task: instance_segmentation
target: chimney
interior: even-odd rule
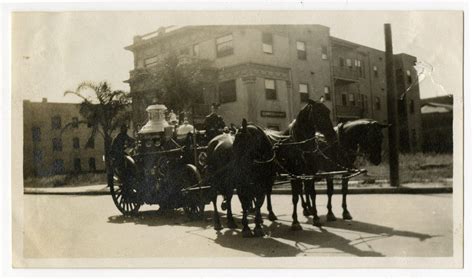
[[[42,103],[47,103],[47,98],[42,98]]]

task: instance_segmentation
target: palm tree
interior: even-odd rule
[[[113,178],[111,159],[111,152],[113,137],[113,133],[124,123],[130,120],[130,112],[126,110],[131,101],[129,93],[119,90],[112,90],[108,82],[103,81],[98,83],[90,82],[83,82],[77,87],[75,91],[70,90],[65,91],[64,95],[72,94],[77,96],[82,99],[79,112],[84,119],[75,124],[87,124],[91,129],[91,134],[86,144],[86,148],[92,145],[96,136],[99,135],[104,138],[104,144],[105,160],[108,183],[112,182]],[[65,128],[69,127],[75,123],[68,123]],[[93,94],[85,94],[89,92]]]

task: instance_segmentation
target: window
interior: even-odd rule
[[[53,138],[52,141],[52,145],[53,151],[62,151],[62,140],[59,138]]]
[[[89,164],[89,170],[92,171],[96,171],[96,162],[95,158],[91,157],[88,162]]]
[[[216,39],[216,44],[217,54],[217,58],[226,56],[234,54],[233,53],[233,35],[231,34]]]
[[[43,152],[40,150],[34,150],[33,154],[34,158],[34,162],[37,163],[41,162],[43,159]]]
[[[362,76],[363,72],[362,74],[362,65],[361,60],[356,59],[354,62],[354,66],[355,66],[359,73],[359,76]]]
[[[153,57],[146,58],[144,62],[146,68],[147,67],[152,67],[157,65],[158,64],[158,60],[157,56],[153,56]]]
[[[307,102],[309,99],[308,85],[306,84],[299,84],[299,88],[300,98],[301,102]]]
[[[381,108],[381,102],[379,97],[375,97],[375,106],[377,110],[380,110]]]
[[[32,137],[34,142],[38,142],[41,141],[41,131],[40,127],[32,127]]]
[[[355,107],[355,100],[354,95],[353,93],[349,93],[348,96],[349,101],[353,107],[354,105]]]
[[[324,94],[325,100],[329,100],[327,101],[331,100],[331,98],[330,91],[328,86],[325,86],[324,89]]]
[[[80,138],[74,137],[73,140],[73,147],[74,149],[78,149],[80,148],[79,139]]]
[[[64,161],[59,159],[57,159],[53,161],[52,170],[53,173],[56,174],[60,174],[64,173]]]
[[[277,98],[276,89],[275,80],[267,79],[265,79],[265,91],[266,99],[269,100],[276,100]]]
[[[78,158],[74,158],[74,171],[76,172],[80,172],[81,170],[81,160]]]
[[[415,111],[415,107],[414,100],[410,100],[410,112],[412,115]]]
[[[342,104],[343,106],[347,106],[347,101],[346,94],[344,93],[341,94],[342,100]]]
[[[298,59],[302,60],[306,60],[306,47],[305,42],[299,41],[296,42],[297,55]]]
[[[366,95],[362,95],[361,93],[360,97],[361,95],[361,103],[363,110],[366,110],[368,108],[367,104],[368,100]]]
[[[199,44],[195,44],[194,46],[193,44],[193,56],[199,56]]]
[[[345,62],[344,58],[340,57],[339,58],[339,65],[340,67],[344,67],[345,66]]]
[[[236,101],[236,84],[235,80],[231,80],[219,83],[219,99],[220,103],[227,103]]]
[[[53,129],[61,129],[61,117],[59,116],[55,116],[51,118],[52,128]]]
[[[374,77],[378,77],[378,70],[377,66],[373,66]]]
[[[347,60],[346,58],[346,65],[350,68],[352,68],[352,61],[349,57]]]
[[[412,79],[410,70],[406,70],[407,80],[410,85],[412,83]]]
[[[273,52],[273,37],[271,33],[262,33],[262,49],[264,53],[272,54]]]
[[[327,46],[322,46],[321,49],[321,58],[324,60],[328,59],[328,50]]]
[[[78,124],[79,120],[78,122],[78,117],[73,117],[72,120],[72,127],[74,128],[78,128],[79,122]]]

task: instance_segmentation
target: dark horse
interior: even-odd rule
[[[211,140],[208,146],[207,153],[207,175],[210,184],[215,194],[213,199],[214,213],[214,228],[218,230],[222,229],[217,209],[216,200],[218,194],[222,194],[227,204],[227,226],[232,229],[237,227],[232,215],[231,202],[234,189],[236,189],[243,209],[243,216],[242,220],[243,228],[242,232],[244,237],[257,236],[263,236],[264,234],[261,225],[263,223],[260,212],[266,193],[270,192],[276,176],[276,170],[273,160],[275,156],[271,142],[261,128],[252,124],[247,125],[245,118],[242,122],[242,127],[235,136],[226,134],[218,136]],[[255,201],[256,207],[255,228],[253,234],[248,225],[247,217],[252,201]]]
[[[360,120],[350,121],[344,123],[340,123],[335,129],[340,145],[340,150],[345,154],[334,158],[334,154],[326,154],[318,152],[314,153],[315,158],[319,163],[320,170],[325,171],[331,171],[347,169],[352,167],[358,155],[365,155],[371,163],[378,166],[382,160],[382,148],[383,136],[382,129],[390,126],[370,119],[358,119]],[[305,185],[306,201],[302,203],[305,215],[313,215],[314,219],[318,219],[316,208],[315,199],[314,180],[312,185]],[[328,200],[327,207],[328,211],[327,216],[327,221],[335,221],[336,219],[332,211],[331,199],[334,192],[334,186],[332,177],[326,178]],[[346,198],[348,189],[348,178],[343,176],[342,183],[342,193],[343,197],[342,201],[343,215],[343,219],[348,220],[353,219],[347,208]],[[320,150],[324,150],[328,147],[328,143],[324,137],[318,137],[316,140]]]
[[[265,194],[270,193],[276,177],[276,166],[274,162],[275,156],[272,144],[263,129],[254,124],[250,124],[244,119],[242,122],[242,126],[236,134],[233,146],[233,150],[236,166],[233,171],[235,172],[237,193],[242,206],[243,213],[242,222],[243,227],[242,232],[244,237],[250,237],[252,233],[248,225],[247,217],[253,201],[255,204],[255,222],[254,235],[259,237],[265,235],[261,226],[263,222],[261,215],[261,207],[265,199]],[[230,202],[227,206],[230,207]],[[271,210],[271,203],[269,206]]]
[[[281,171],[294,175],[303,175],[314,174],[321,168],[317,157],[313,154],[319,149],[315,139],[315,133],[319,132],[324,135],[330,148],[326,149],[328,154],[336,154],[338,150],[337,134],[333,128],[330,118],[330,110],[322,103],[309,100],[307,105],[300,111],[295,119],[284,132],[276,134],[274,132],[266,131],[275,146],[276,158]],[[297,213],[297,205],[299,200],[299,196],[303,194],[303,182],[299,179],[292,178],[291,180],[293,211],[292,218],[293,218],[292,229],[297,231],[302,229],[299,223]],[[315,181],[305,181],[305,185],[312,185]],[[315,197],[311,191],[311,187],[304,186],[309,189],[311,198]],[[320,225],[319,220],[313,219],[314,225]],[[267,202],[271,203],[270,192],[267,195]],[[270,210],[269,208],[269,215],[275,215]]]

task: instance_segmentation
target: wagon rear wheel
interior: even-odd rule
[[[202,218],[204,214],[205,202],[204,195],[199,188],[199,184],[201,180],[200,174],[195,166],[191,165],[186,165],[182,172],[181,178],[180,180],[182,184],[182,190],[184,198],[183,209],[187,216],[192,220]]]
[[[141,203],[139,202],[138,195],[135,185],[137,182],[135,178],[130,174],[122,174],[116,169],[114,169],[114,174],[113,179],[111,183],[109,181],[109,187],[112,198],[117,208],[122,214],[127,215],[133,215],[138,213]]]

